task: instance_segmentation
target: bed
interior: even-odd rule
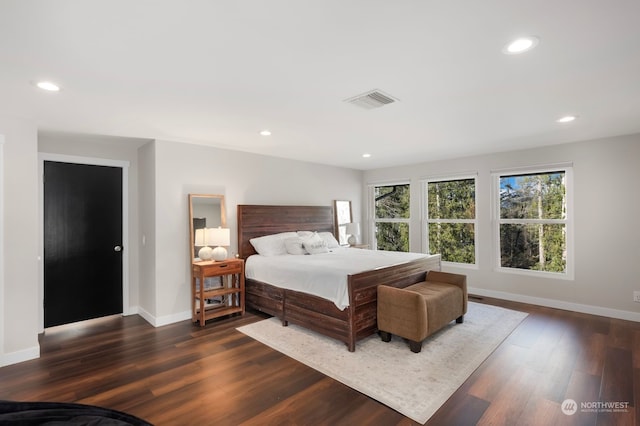
[[[377,286],[382,283],[401,288],[424,280],[428,270],[440,270],[440,255],[424,255],[413,260],[350,274],[346,277],[348,304],[344,309],[340,309],[333,301],[304,292],[284,288],[265,282],[249,278],[245,279],[245,298],[247,307],[279,318],[285,326],[290,323],[302,326],[345,343],[349,351],[355,351],[357,341],[377,332]],[[257,252],[249,241],[253,238],[285,232],[307,231],[330,232],[335,235],[335,229],[333,208],[329,206],[285,206],[263,205],[237,205],[238,231],[238,249],[240,257],[246,260]]]

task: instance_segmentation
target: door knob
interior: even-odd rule
[[[120,252],[122,251],[122,247],[119,245],[118,245],[114,247],[114,251],[116,252]]]

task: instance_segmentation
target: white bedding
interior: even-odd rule
[[[284,255],[267,257],[258,255],[252,255],[246,260],[245,273],[247,278],[254,279],[269,284],[315,295],[330,300],[341,310],[349,306],[349,298],[347,288],[347,275],[407,262],[420,258],[433,256],[428,254],[367,250],[341,247],[332,250],[328,253],[309,255]]]

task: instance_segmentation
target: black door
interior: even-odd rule
[[[49,327],[123,312],[122,291],[122,169],[118,167],[99,166],[48,161],[44,162],[44,326]]]

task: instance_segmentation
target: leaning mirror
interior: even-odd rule
[[[224,197],[223,195],[205,194],[189,194],[189,215],[190,237],[190,255],[192,260],[198,258],[198,252],[202,247],[195,244],[203,244],[196,237],[199,232],[203,233],[205,228],[211,228],[226,227],[226,219]]]
[[[348,244],[347,238],[348,236],[346,231],[347,225],[352,222],[351,201],[339,200],[334,200],[334,204],[335,220],[336,225],[338,234],[338,240],[341,245],[345,245]]]

